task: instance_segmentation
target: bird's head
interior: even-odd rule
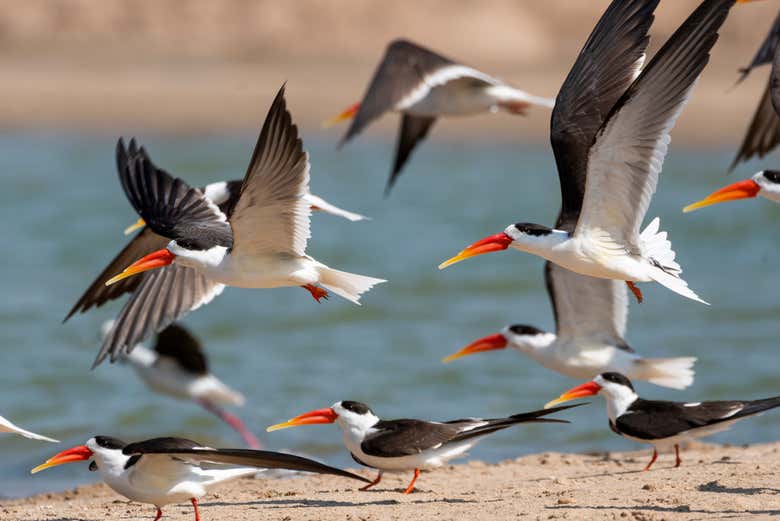
[[[451,265],[471,257],[497,251],[501,251],[511,247],[525,251],[533,252],[555,241],[559,241],[566,233],[559,230],[555,230],[542,225],[531,223],[517,223],[507,227],[503,232],[488,236],[472,244],[463,250],[457,255],[440,264],[438,269],[443,269]]]
[[[225,246],[215,245],[208,241],[194,240],[173,240],[164,248],[153,252],[141,258],[107,281],[104,285],[108,286],[131,276],[147,271],[164,267],[176,263],[190,268],[202,269],[217,266],[224,258],[229,250]]]
[[[32,469],[31,473],[36,473],[48,468],[68,463],[93,460],[90,465],[90,470],[104,469],[113,466],[118,466],[122,468],[128,458],[121,450],[127,445],[119,439],[108,436],[96,436],[91,438],[83,445],[73,447],[57,454],[42,464]]]
[[[759,195],[775,202],[780,202],[780,171],[768,170],[764,170],[753,175],[751,178],[734,183],[724,187],[712,193],[704,199],[686,206],[683,210],[686,213],[708,206],[729,201],[749,198],[753,198]]]
[[[446,363],[456,359],[478,353],[503,349],[510,347],[526,353],[546,347],[555,340],[556,336],[528,325],[515,324],[504,328],[501,332],[488,335],[472,342],[457,352],[441,360]]]
[[[344,110],[340,113],[334,116],[323,122],[323,127],[327,128],[338,124],[344,121],[352,119],[358,111],[360,107],[360,102],[356,102]]]
[[[268,432],[281,429],[303,425],[337,423],[343,430],[358,430],[364,433],[380,420],[366,404],[354,401],[345,400],[337,402],[328,408],[312,410],[297,416],[285,422],[274,425],[267,428]]]
[[[638,397],[629,379],[620,373],[612,372],[606,372],[599,375],[591,381],[570,389],[556,399],[545,404],[545,409],[572,400],[599,394],[603,395],[608,404],[608,411],[611,418],[621,415]]]

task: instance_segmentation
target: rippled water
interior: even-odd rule
[[[348,208],[374,217],[370,222],[352,223],[320,214],[314,217],[309,253],[335,267],[391,280],[367,295],[361,308],[336,297],[317,305],[303,289],[230,290],[184,320],[203,340],[216,373],[248,396],[248,405],[237,411],[269,448],[294,448],[341,465],[352,465],[335,426],[312,426],[265,434],[264,427],[304,411],[348,398],[368,402],[381,416],[444,419],[466,416],[498,416],[534,409],[577,382],[547,371],[516,352],[497,352],[442,365],[439,359],[468,342],[513,321],[553,327],[539,259],[514,251],[473,259],[439,273],[436,266],[468,243],[518,220],[553,223],[559,204],[557,179],[549,147],[525,148],[487,141],[463,143],[435,138],[420,148],[389,200],[381,198],[393,144],[363,139],[337,152],[331,135],[306,140],[313,158],[312,191]],[[106,364],[91,373],[88,369],[97,350],[99,325],[118,311],[118,303],[61,324],[64,315],[89,282],[123,244],[122,228],[136,219],[117,185],[113,156],[114,138],[43,135],[0,135],[0,217],[4,249],[0,309],[2,363],[0,367],[0,412],[23,426],[59,438],[67,446],[82,443],[93,434],[114,434],[131,440],[163,435],[178,435],[221,446],[241,446],[239,436],[195,405],[150,394],[127,367]],[[777,269],[779,207],[763,201],[742,202],[684,215],[679,208],[730,180],[723,173],[733,150],[684,151],[673,146],[650,214],[662,216],[662,226],[669,231],[691,286],[714,305],[709,308],[645,284],[645,304],[632,304],[627,340],[646,356],[698,355],[695,386],[681,394],[641,383],[638,390],[648,396],[685,399],[748,398],[779,394],[777,343],[780,290]],[[592,406],[567,413],[573,425],[519,427],[490,437],[473,450],[473,457],[494,461],[536,451],[620,450],[635,446],[608,431],[603,402],[597,398]],[[227,138],[141,138],[160,165],[198,185],[243,175],[253,136]],[[65,466],[31,477],[27,470],[63,447],[1,435],[0,496],[61,489],[94,478],[83,465]],[[778,439],[780,413],[769,413],[712,440],[743,444]]]

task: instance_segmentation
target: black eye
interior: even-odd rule
[[[542,331],[532,326],[516,324],[509,327],[509,330],[513,333],[519,335],[537,335],[542,333]]]
[[[367,405],[360,402],[346,400],[341,402],[342,407],[347,410],[353,412],[357,414],[365,414],[371,411]]]
[[[763,176],[768,180],[773,183],[780,183],[780,171],[768,170],[763,171]]]
[[[113,437],[107,436],[96,436],[95,439],[96,444],[100,447],[108,449],[121,449],[127,444],[119,439]]]
[[[541,236],[550,234],[553,231],[548,227],[533,223],[515,223],[515,228],[522,233],[534,236]]]

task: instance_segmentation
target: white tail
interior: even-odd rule
[[[360,305],[360,296],[376,285],[387,281],[386,280],[350,273],[333,269],[319,263],[318,269],[320,278],[318,283],[334,293],[356,304]]]
[[[303,195],[303,199],[309,203],[313,210],[326,213],[353,221],[369,220],[371,219],[363,215],[351,212],[336,206],[313,194],[309,193]]]
[[[677,389],[685,389],[693,383],[695,373],[693,369],[693,365],[697,359],[694,357],[681,357],[677,358],[655,358],[647,359],[641,358],[635,361],[633,365],[633,370],[634,378],[648,381],[656,385]]]
[[[693,300],[709,305],[696,294],[681,277],[682,269],[675,259],[676,254],[672,248],[672,244],[667,238],[667,232],[659,231],[660,221],[658,217],[652,220],[641,234],[640,239],[644,250],[644,254],[651,264],[647,274],[655,281],[678,294]]]

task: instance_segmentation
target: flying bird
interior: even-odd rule
[[[568,421],[541,417],[569,408],[568,406],[514,415],[506,418],[490,419],[471,418],[440,422],[411,419],[382,420],[364,403],[345,400],[336,403],[329,408],[314,410],[295,417],[286,422],[267,427],[267,432],[302,425],[336,423],[342,430],[344,443],[355,461],[365,466],[378,469],[378,477],[360,490],[367,490],[380,482],[384,472],[413,471],[413,477],[403,494],[411,493],[422,468],[439,467],[454,458],[463,456],[486,435],[522,423],[569,423]]]
[[[437,117],[469,115],[501,110],[513,114],[524,115],[532,105],[552,108],[554,100],[531,95],[485,73],[459,63],[408,40],[396,39],[389,44],[382,60],[378,66],[361,102],[356,103],[326,123],[326,127],[351,118],[352,122],[342,140],[340,146],[353,138],[373,121],[389,111],[401,113],[401,121],[396,149],[395,159],[386,188],[386,195],[391,190],[413,150],[421,140],[425,139]]]
[[[243,406],[246,398],[239,392],[232,389],[210,372],[208,359],[199,340],[188,330],[179,324],[170,325],[158,334],[154,346],[150,349],[141,344],[136,345],[123,359],[127,362],[150,389],[158,393],[178,399],[194,401],[226,423],[240,434],[249,448],[258,449],[262,446],[254,435],[237,416],[225,410],[223,406]],[[113,321],[107,321],[102,328],[104,336],[109,333],[113,325]]]
[[[30,439],[50,442],[55,443],[59,443],[58,440],[48,437],[23,429],[4,417],[0,416],[0,432],[7,432],[14,433],[23,437]]]
[[[739,150],[729,169],[732,172],[740,162],[748,160],[756,156],[760,158],[772,151],[780,142],[780,118],[779,114],[780,100],[780,53],[777,52],[780,39],[780,13],[779,11],[767,36],[749,65],[740,70],[741,76],[738,83],[744,80],[754,68],[771,63],[771,72],[760,101],[755,111]]]
[[[159,248],[145,255],[105,282],[107,287],[137,274],[154,270],[156,276],[145,277],[134,291],[117,318],[115,325],[102,345],[93,368],[110,355],[112,361],[153,332],[160,330],[187,313],[210,301],[228,285],[247,288],[302,286],[318,301],[329,296],[325,288],[358,305],[360,295],[385,280],[334,270],[305,254],[309,231],[310,204],[301,196],[308,192],[309,168],[308,156],[286,106],[283,86],[274,100],[262,129],[238,198],[223,211],[200,191],[155,166],[144,149],[131,141],[128,148],[120,138],[117,147],[117,164],[121,183],[126,195],[149,229],[164,240],[153,236],[146,240],[157,243],[165,241]]]
[[[91,460],[89,471],[97,471],[102,479],[111,489],[133,501],[152,504],[158,508],[154,521],[162,517],[162,506],[189,501],[194,506],[195,520],[200,521],[198,502],[213,486],[226,481],[255,474],[260,469],[285,469],[341,476],[367,482],[363,477],[301,457],[283,453],[245,449],[226,449],[206,447],[190,440],[172,437],[156,438],[128,444],[119,439],[108,436],[95,436],[82,445],[61,452],[31,470],[33,474],[50,467],[68,463]]]
[[[675,468],[680,466],[679,445],[684,442],[714,434],[726,430],[739,420],[762,413],[780,405],[780,397],[757,400],[735,401],[675,402],[642,399],[636,393],[629,379],[619,373],[607,372],[598,376],[592,381],[573,388],[544,406],[551,407],[570,400],[600,394],[606,398],[610,429],[617,434],[637,442],[652,444],[654,448],[652,459],[644,469],[649,470],[657,458],[659,451],[664,452],[674,447],[676,458]]]
[[[483,337],[444,359],[447,362],[469,355],[510,347],[524,353],[544,367],[573,378],[592,378],[603,372],[612,371],[621,372],[636,380],[646,380],[657,385],[683,390],[693,383],[694,373],[692,367],[697,358],[691,357],[667,358],[643,358],[632,349],[624,338],[628,313],[628,298],[626,286],[618,281],[582,276],[547,261],[545,265],[545,280],[556,323],[556,333],[547,332],[530,325],[516,324],[504,328],[501,332]]]
[[[704,199],[686,206],[683,211],[687,213],[706,206],[734,200],[749,198],[753,198],[759,195],[773,202],[780,203],[780,171],[769,170],[766,170],[755,173],[751,178],[731,184],[716,191],[711,194]]]
[[[640,229],[656,186],[670,139],[670,132],[702,71],[734,0],[705,0],[684,22],[641,72],[648,40],[647,33],[658,1],[613,1],[602,17],[581,52],[558,95],[552,117],[551,140],[557,164],[562,194],[562,219],[566,222],[576,219],[574,229],[554,229],[534,223],[519,223],[509,226],[501,233],[484,238],[440,265],[440,269],[470,257],[511,247],[540,256],[565,268],[587,276],[626,281],[638,300],[642,300],[641,290],[633,283],[654,281],[685,297],[702,302],[681,277],[681,271],[665,232],[659,232],[659,218],[653,219],[644,230]]]

